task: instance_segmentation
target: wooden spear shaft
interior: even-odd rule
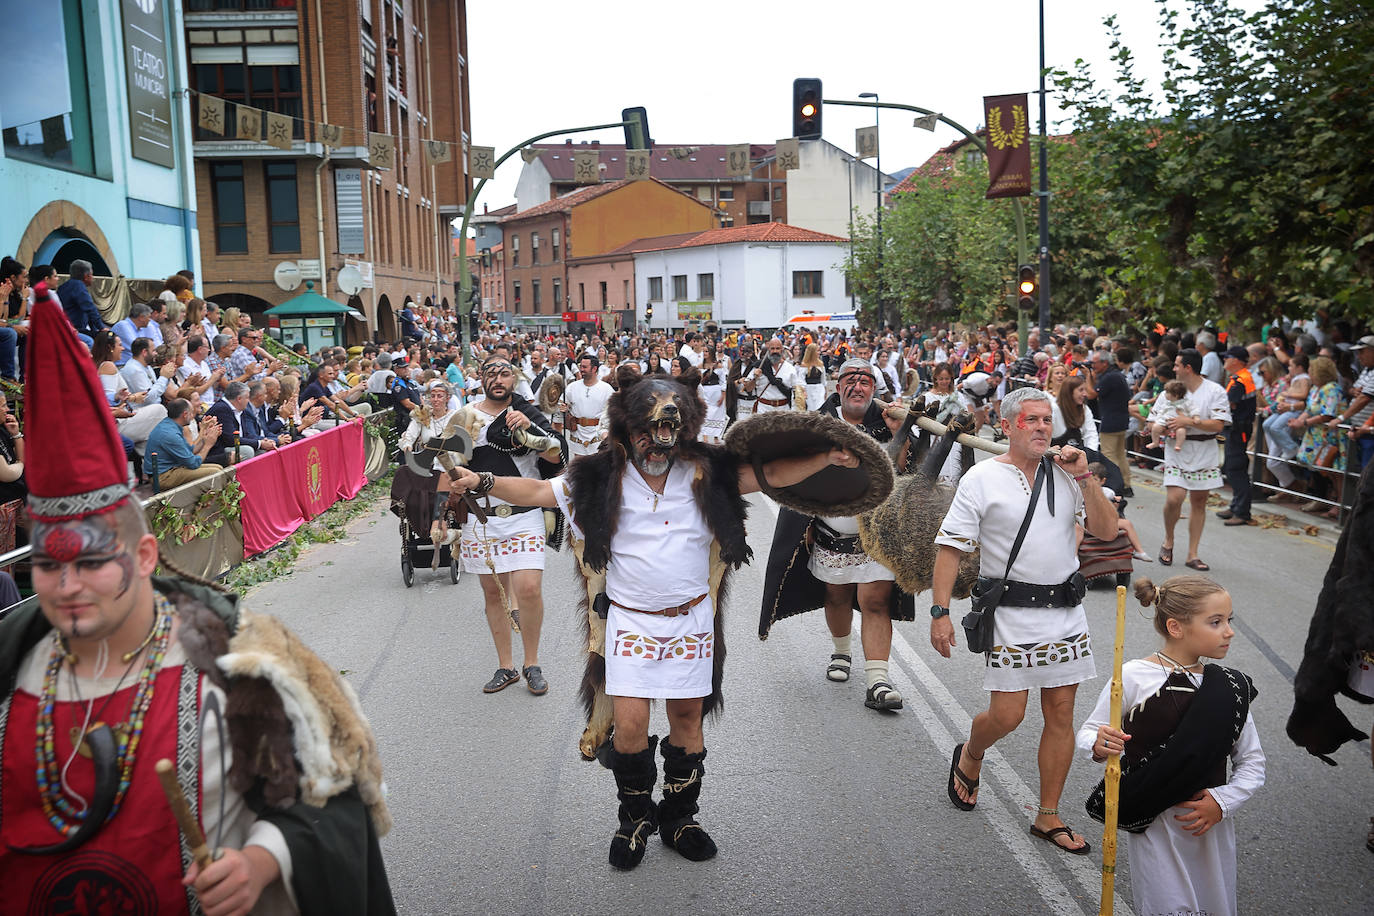
[[[173,763],[164,757],[156,762],[155,769],[170,807],[181,831],[186,838],[193,859],[203,871],[212,861],[212,856],[207,846],[203,831],[192,812],[176,777]]]
[[[1108,754],[1105,778],[1105,805],[1102,877],[1102,894],[1099,912],[1100,916],[1112,916],[1114,905],[1114,881],[1116,868],[1119,792],[1121,775],[1120,754]],[[1111,683],[1109,720],[1113,727],[1121,728],[1123,693],[1123,667],[1125,628],[1126,587],[1117,586],[1117,610],[1115,634],[1113,679]]]

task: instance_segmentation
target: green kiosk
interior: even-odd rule
[[[349,316],[363,320],[363,315],[351,307],[336,302],[315,292],[313,281],[307,281],[305,292],[265,311],[265,315],[274,320],[280,331],[280,343],[289,348],[301,342],[306,344],[308,352],[317,353],[321,347],[344,345],[343,323]]]

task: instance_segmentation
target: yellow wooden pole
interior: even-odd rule
[[[1112,916],[1114,905],[1114,882],[1116,867],[1119,790],[1121,771],[1119,754],[1109,754],[1106,765],[1104,835],[1103,841],[1102,892],[1099,916]],[[1109,721],[1114,727],[1121,728],[1123,693],[1123,665],[1125,630],[1126,587],[1117,586],[1117,612],[1115,633],[1113,678],[1111,684]]]

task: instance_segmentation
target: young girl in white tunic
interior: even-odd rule
[[[1189,799],[1161,811],[1142,833],[1127,833],[1133,903],[1138,916],[1190,913],[1218,916],[1237,913],[1235,812],[1264,784],[1265,760],[1252,717],[1248,713],[1230,748],[1231,776],[1225,779],[1225,759],[1203,763],[1207,770],[1197,778],[1221,777]],[[1179,708],[1196,692],[1204,677],[1202,658],[1224,659],[1233,636],[1231,596],[1215,582],[1201,575],[1174,576],[1157,588],[1146,578],[1137,579],[1134,592],[1143,605],[1155,605],[1154,626],[1165,639],[1161,650],[1123,665],[1123,729],[1109,724],[1110,684],[1104,689],[1093,711],[1077,733],[1077,746],[1099,764],[1112,754],[1124,754],[1123,768],[1129,772],[1133,757],[1146,750],[1131,743],[1178,740],[1178,730],[1157,735],[1161,721],[1179,727]],[[1226,677],[1249,693],[1248,678],[1217,666],[1208,666],[1207,677]]]

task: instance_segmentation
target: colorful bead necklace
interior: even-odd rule
[[[56,727],[54,717],[59,673],[67,654],[60,639],[55,635],[52,656],[46,668],[36,732],[37,782],[44,811],[53,827],[65,837],[77,829],[86,814],[71,804],[62,791],[55,744]],[[156,618],[151,634],[151,650],[138,679],[126,726],[115,730],[120,768],[120,782],[108,819],[112,819],[118,812],[131,783],[131,775],[147,712],[151,704],[154,684],[170,640],[172,609],[163,597],[155,593]]]

